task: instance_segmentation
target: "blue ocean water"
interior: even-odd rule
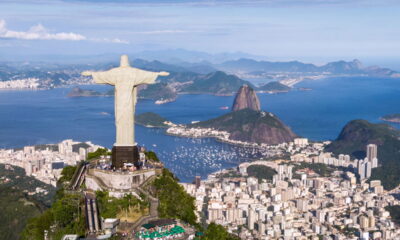
[[[330,140],[336,138],[343,126],[352,119],[364,119],[374,122],[381,122],[378,118],[388,113],[400,113],[400,79],[392,79],[357,77],[347,78],[335,78],[307,81],[300,83],[297,87],[311,88],[311,91],[301,91],[295,90],[288,93],[274,94],[259,94],[263,110],[272,112],[278,116],[299,135],[315,140]],[[71,98],[66,97],[69,88],[56,89],[40,91],[0,91],[0,148],[14,148],[29,145],[55,143],[68,138],[81,141],[90,141],[111,148],[115,138],[113,111],[114,104],[112,97],[93,97]],[[192,181],[195,175],[204,176],[219,169],[235,166],[240,162],[252,157],[251,151],[221,143],[211,139],[193,139],[173,137],[165,135],[161,129],[152,129],[136,126],[136,139],[139,144],[157,152],[162,161],[183,181]],[[176,102],[156,106],[153,101],[143,100],[138,102],[137,113],[150,111],[155,112],[177,123],[187,123],[193,121],[210,119],[225,113],[229,110],[220,110],[222,106],[232,106],[233,96],[191,95],[180,95]],[[102,86],[85,86],[85,88],[106,91],[110,87]],[[399,123],[393,125],[399,128]]]

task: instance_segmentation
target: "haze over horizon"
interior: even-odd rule
[[[198,0],[184,1],[173,0],[165,1],[158,0],[146,1],[124,0],[80,0],[66,1],[34,0],[22,1],[18,0],[0,2],[0,46],[1,60],[28,59],[38,59],[50,56],[93,56],[107,54],[134,53],[148,50],[183,49],[210,53],[241,52],[262,57],[267,60],[278,61],[298,60],[320,64],[330,61],[359,59],[366,65],[379,65],[400,70],[399,58],[396,54],[400,51],[400,32],[395,25],[400,21],[400,17],[397,13],[400,9],[400,3],[392,0],[376,1],[365,0],[347,1],[343,0],[259,1],[240,0],[224,1],[202,1]]]

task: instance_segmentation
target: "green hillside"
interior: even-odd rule
[[[147,85],[145,89],[141,89],[139,92],[138,97],[143,99],[160,100],[175,99],[177,96],[177,94],[173,88],[171,87],[166,83],[157,83],[155,84]]]
[[[4,165],[0,163],[0,222],[2,223],[0,226],[0,239],[8,240],[19,239],[21,233],[28,221],[28,219],[39,215],[48,208],[55,193],[55,188],[50,185],[45,184],[31,177],[26,176],[24,170],[21,168],[12,166],[13,170],[6,170]],[[34,192],[37,187],[47,190],[49,194],[39,194],[29,195],[28,192]]]
[[[246,84],[253,87],[253,85],[247,81],[242,80],[234,75],[229,75],[221,71],[219,71],[198,77],[192,84],[187,86],[182,89],[182,92],[189,93],[197,93],[195,94],[201,93],[210,94],[225,95],[235,93],[242,85]]]
[[[353,120],[344,127],[337,139],[327,146],[326,151],[330,151],[336,154],[349,154],[355,158],[365,158],[366,145],[372,143],[378,145],[378,156],[380,167],[373,169],[371,180],[376,179],[381,180],[385,189],[391,189],[400,184],[400,131],[386,124],[374,124],[364,120]]]

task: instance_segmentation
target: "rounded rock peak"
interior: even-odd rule
[[[260,103],[256,93],[248,84],[244,84],[239,90],[237,93],[233,104],[232,111],[238,111],[244,109],[249,108],[256,111],[260,111],[261,110],[260,105]]]

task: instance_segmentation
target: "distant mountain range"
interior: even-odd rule
[[[141,59],[132,60],[132,66],[151,71],[167,71],[171,74],[167,77],[160,77],[157,84],[141,88],[143,92],[138,95],[142,98],[156,100],[174,100],[179,93],[200,94],[233,95],[239,87],[246,84],[258,91],[269,92],[282,92],[289,91],[293,85],[307,78],[318,78],[341,75],[351,76],[356,75],[383,77],[400,77],[400,74],[390,69],[377,67],[363,67],[360,61],[356,60],[349,62],[341,61],[333,62],[320,66],[295,61],[289,62],[279,62],[259,61],[252,59],[243,58],[236,60],[231,60],[215,64],[202,60],[196,63],[179,61],[168,63],[155,60],[150,61]],[[41,87],[46,88],[73,85],[90,84],[90,78],[83,77],[79,74],[85,70],[106,70],[118,66],[118,62],[107,62],[96,64],[85,64],[63,65],[52,63],[25,63],[21,64],[13,63],[0,63],[0,81],[28,78],[37,78]],[[265,84],[261,86],[254,86],[247,79],[253,78],[264,79]],[[88,94],[95,97],[96,93],[77,92],[71,95]]]
[[[257,60],[243,58],[243,59],[228,61],[215,66],[219,69],[230,72],[244,72],[253,73],[255,72],[259,74],[260,72],[271,73],[314,73],[335,74],[339,75],[346,74],[363,74],[371,76],[392,77],[398,76],[396,72],[388,68],[372,67],[364,67],[360,61],[356,59],[350,62],[342,61],[331,62],[321,66],[299,62],[300,61],[282,62],[256,61]]]

